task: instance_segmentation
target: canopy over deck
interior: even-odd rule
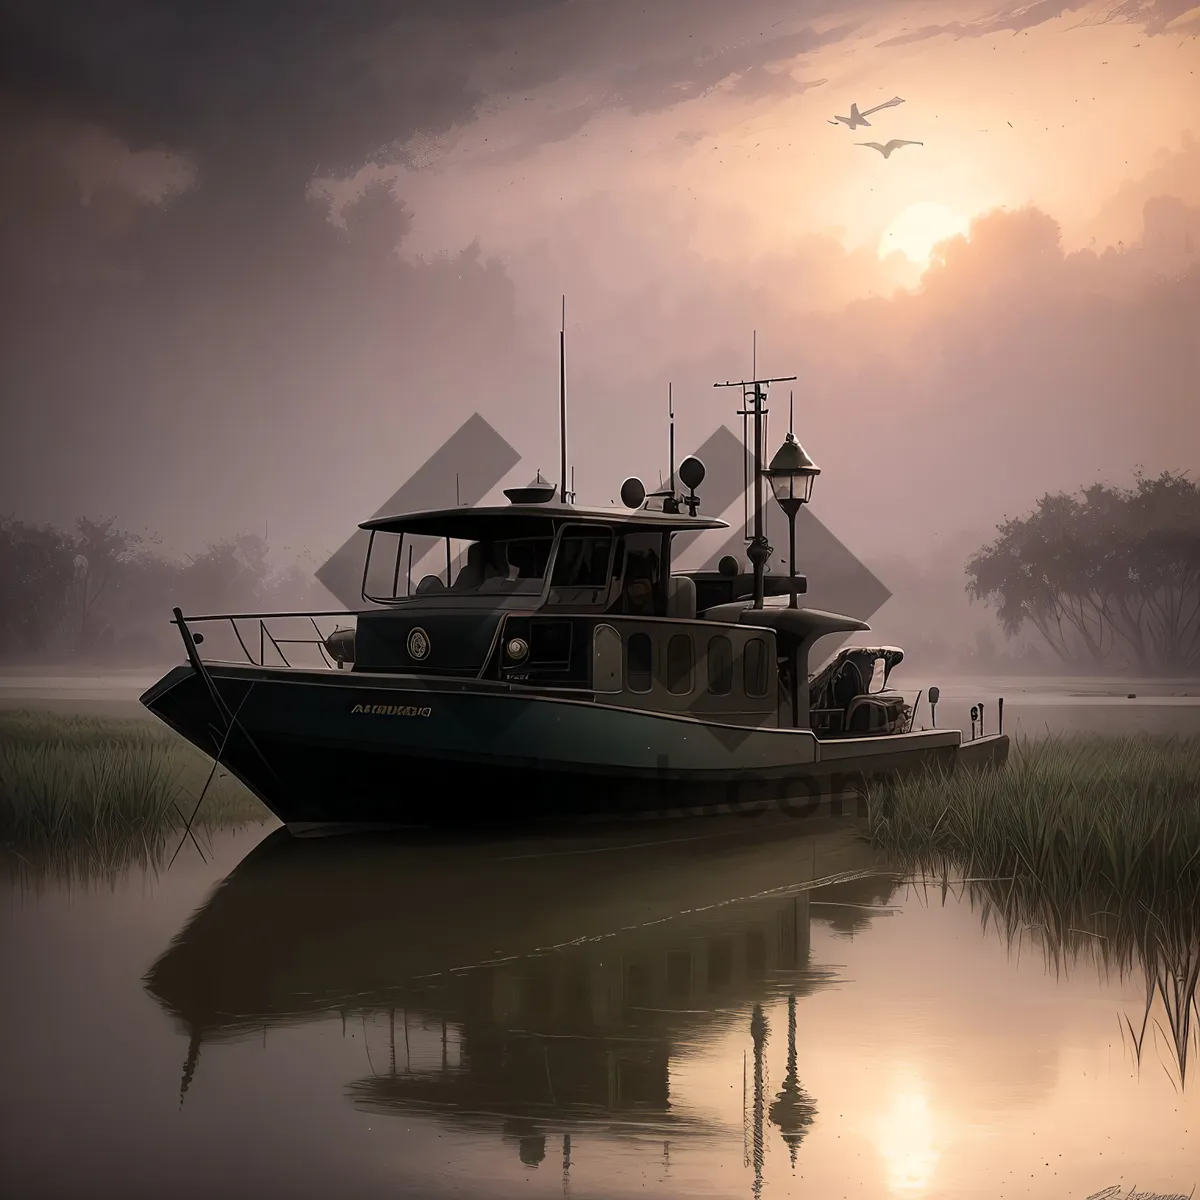
[[[587,507],[556,503],[539,503],[492,506],[464,506],[377,518],[361,523],[359,527],[365,530],[474,541],[488,539],[497,540],[553,534],[563,524],[605,526],[627,532],[687,532],[730,527],[719,518],[634,509]]]

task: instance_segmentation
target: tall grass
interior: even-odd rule
[[[1011,947],[1031,932],[1056,972],[1085,957],[1105,973],[1144,975],[1147,1004],[1139,1032],[1125,1019],[1139,1059],[1157,999],[1167,1025],[1153,1018],[1171,1046],[1181,1085],[1186,1081],[1188,1051],[1200,1022],[1200,735],[1182,739],[1141,736],[1115,738],[1087,736],[1018,742],[1004,768],[995,772],[951,776],[925,775],[869,789],[864,836],[911,868],[944,876],[961,871],[986,924],[997,927]]]
[[[150,866],[180,836],[212,769],[212,761],[168,729],[149,720],[83,717],[23,711],[0,713],[0,842],[11,861],[36,870],[89,875],[115,873],[130,865]],[[269,819],[267,811],[240,783],[217,768],[195,821],[201,830]]]

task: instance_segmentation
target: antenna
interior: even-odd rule
[[[765,564],[771,553],[763,525],[762,491],[763,461],[763,446],[766,388],[772,383],[794,381],[796,376],[713,383],[715,387],[740,387],[743,393],[743,407],[737,412],[743,416],[744,429],[749,418],[753,417],[754,437],[752,494],[753,498],[753,531],[748,552],[754,571],[754,609],[763,608],[764,592],[763,576]]]
[[[794,413],[794,394],[792,390],[789,390],[789,434],[794,434],[794,425],[793,421]]]
[[[460,491],[460,474],[456,471],[456,507],[461,506]]]
[[[676,491],[675,450],[675,439],[672,385],[669,381],[668,388],[669,430],[670,472],[670,489],[673,498]]]
[[[570,469],[571,489],[570,491],[571,503],[574,504],[576,499],[575,484],[575,469],[573,464]]]
[[[565,294],[562,299],[562,319],[560,329],[560,486],[560,501],[565,504],[567,499],[567,446],[565,380]]]

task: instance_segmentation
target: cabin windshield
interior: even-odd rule
[[[538,596],[542,592],[554,540],[549,536],[464,541],[459,539],[419,537],[376,533],[367,562],[364,595],[372,601],[387,603],[418,596],[424,601],[467,596],[504,595]]]
[[[546,606],[599,610],[634,615],[661,615],[663,536],[658,531],[621,532],[599,524],[573,523],[559,528],[557,541],[550,531],[470,540],[376,531],[373,535],[364,578],[364,598],[385,605],[419,597],[424,602],[480,596],[545,596]]]
[[[494,594],[539,595],[543,588],[553,540],[548,537],[485,541],[475,541],[467,544],[449,591],[453,594],[489,595]]]

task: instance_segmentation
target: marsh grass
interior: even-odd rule
[[[173,850],[212,770],[212,761],[167,728],[148,720],[70,716],[31,711],[0,713],[0,839],[11,869],[84,876],[107,875],[134,865],[150,868]],[[208,830],[270,819],[270,814],[240,783],[217,768],[196,817],[197,840]]]
[[[951,874],[960,875],[984,922],[1020,953],[1026,938],[1040,946],[1049,969],[1062,973],[1086,960],[1104,976],[1143,976],[1147,999],[1139,1029],[1126,1015],[1121,1031],[1131,1039],[1139,1065],[1148,1031],[1161,1035],[1172,1053],[1181,1088],[1185,1084],[1189,1048],[1200,1039],[1200,738],[1159,738],[1142,735],[1122,738],[1078,737],[1023,741],[1014,746],[1007,766],[995,772],[945,777],[930,774],[869,789],[864,835],[911,871],[947,881]]]

